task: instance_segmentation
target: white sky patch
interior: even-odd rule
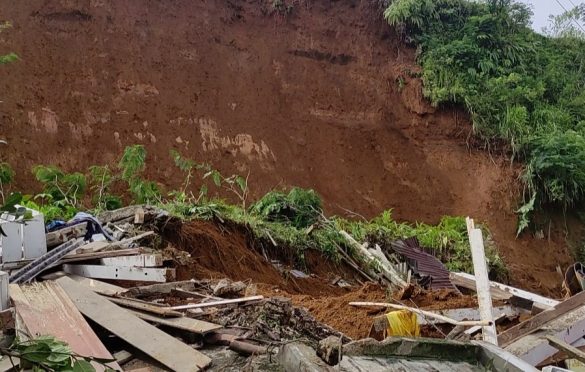
[[[556,0],[519,0],[522,2],[531,5],[534,13],[533,20],[533,29],[538,32],[542,31],[542,28],[548,25],[548,19],[549,15],[557,15],[564,12],[563,8],[558,4]],[[585,3],[585,0],[557,0],[568,10],[572,9],[574,6]]]

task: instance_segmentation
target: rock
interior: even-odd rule
[[[339,363],[341,355],[341,341],[339,337],[334,336],[330,336],[320,341],[318,347],[316,351],[318,356],[329,365],[336,365]]]
[[[326,364],[315,354],[315,350],[311,348],[311,347],[299,342],[294,342],[283,345],[278,354],[277,358],[280,365],[285,372],[332,372],[336,370]]]

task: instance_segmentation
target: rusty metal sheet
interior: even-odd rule
[[[451,282],[449,275],[449,271],[442,262],[441,262],[434,256],[428,253],[420,245],[417,238],[413,237],[408,239],[391,242],[391,246],[394,251],[404,257],[414,273],[416,273],[422,276],[427,276],[431,278],[429,285],[431,289],[438,289],[445,288],[457,290],[455,286]]]
[[[10,295],[13,301],[18,321],[22,323],[21,326],[32,338],[43,335],[50,335],[70,345],[72,351],[80,355],[108,359],[114,359],[110,353],[102,343],[62,288],[53,281],[47,281],[27,285],[10,284]],[[108,365],[113,369],[121,370],[119,365],[115,362]],[[103,365],[93,364],[97,371],[104,371]]]

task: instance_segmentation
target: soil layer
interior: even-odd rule
[[[466,140],[471,129],[466,115],[455,109],[435,109],[424,102],[413,49],[404,46],[391,28],[381,18],[381,12],[372,1],[283,1],[292,7],[284,13],[269,0],[226,1],[60,0],[34,0],[23,2],[0,0],[1,18],[12,21],[13,27],[1,33],[0,52],[17,52],[20,61],[0,67],[0,135],[9,142],[0,155],[18,171],[15,187],[30,193],[38,189],[29,171],[34,164],[55,164],[68,171],[82,170],[92,164],[114,164],[126,145],[144,144],[149,152],[147,175],[170,189],[180,183],[183,176],[172,166],[169,149],[178,149],[184,156],[207,162],[227,174],[250,174],[251,199],[273,188],[295,185],[315,189],[322,195],[328,212],[345,214],[348,209],[368,217],[392,208],[397,219],[435,223],[444,215],[468,215],[486,223],[511,272],[512,284],[557,297],[561,295],[556,266],[564,268],[571,262],[560,227],[550,226],[548,239],[515,238],[518,191],[515,171],[506,159],[467,149]],[[242,268],[249,263],[246,257],[239,257]]]

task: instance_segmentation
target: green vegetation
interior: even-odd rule
[[[304,252],[310,249],[319,251],[334,261],[340,260],[340,248],[353,255],[353,249],[341,234],[341,230],[348,231],[358,242],[367,242],[372,247],[376,244],[388,249],[391,241],[416,236],[423,246],[433,249],[435,254],[452,270],[471,272],[472,264],[464,218],[457,217],[445,217],[436,225],[399,223],[393,219],[390,210],[369,221],[353,221],[335,216],[327,218],[323,212],[321,199],[315,191],[292,187],[288,192],[271,191],[247,208],[248,179],[237,175],[225,176],[207,164],[194,161],[173,150],[170,154],[179,171],[184,173],[184,181],[179,189],[164,193],[157,184],[143,177],[147,155],[144,147],[136,145],[126,148],[115,170],[104,165],[90,167],[85,175],[79,172],[67,173],[54,166],[36,166],[33,173],[43,186],[43,192],[33,198],[12,193],[6,210],[16,213],[14,205],[18,203],[43,212],[47,221],[56,218],[69,219],[80,209],[99,211],[118,208],[122,205],[122,198],[114,194],[112,190],[126,187],[132,198],[132,203],[153,203],[181,218],[228,221],[248,226],[258,243],[274,249],[285,249],[295,254],[299,265],[304,265]],[[486,248],[491,274],[495,278],[504,279],[506,274],[503,264],[492,245],[488,244]],[[233,204],[218,197],[221,191],[237,202]]]
[[[0,200],[3,204],[5,200],[5,186],[6,186],[10,183],[11,183],[14,177],[15,173],[11,166],[9,164],[5,163],[0,163]]]
[[[14,53],[9,53],[5,55],[0,55],[0,65],[9,63],[17,60],[18,56]],[[12,24],[9,22],[0,22],[0,33],[5,30],[12,27]]]
[[[65,343],[51,336],[41,336],[34,339],[22,341],[17,338],[15,340],[9,348],[0,348],[0,354],[1,354],[11,359],[16,357],[20,363],[18,371],[30,370],[35,371],[58,371],[81,372],[95,372],[96,370],[91,363],[92,362],[104,365],[106,371],[114,371],[105,365],[114,360],[110,360],[78,355],[72,351],[70,347]]]
[[[318,195],[312,190],[305,190],[298,188],[294,188],[287,194],[275,191],[272,191],[268,193],[252,206],[251,211],[269,221],[275,221],[291,225],[297,228],[306,228],[315,223],[316,223],[321,213],[321,201]]]
[[[554,20],[550,33],[554,38],[535,33],[528,26],[531,14],[528,7],[512,0],[393,0],[383,14],[389,23],[402,31],[406,39],[418,46],[418,59],[423,69],[424,93],[434,105],[454,103],[463,105],[470,112],[476,134],[485,140],[486,146],[503,141],[507,143],[512,157],[522,159],[526,165],[523,176],[528,190],[519,228],[527,227],[526,220],[533,209],[551,205],[565,208],[582,207],[585,197],[585,41],[577,31],[568,27],[567,17],[583,16],[585,6]]]

